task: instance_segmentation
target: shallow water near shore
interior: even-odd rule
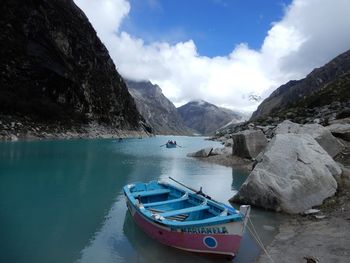
[[[207,146],[220,147],[219,143],[205,140],[201,137],[180,137],[158,136],[144,139],[125,139],[120,142],[112,139],[80,140],[27,141],[0,143],[0,262],[181,262],[228,262],[225,259],[194,254],[161,245],[144,234],[133,221],[127,210],[122,190],[123,185],[133,182],[166,179],[170,176],[196,189],[202,185],[204,192],[218,200],[228,204],[228,199],[233,196],[245,179],[247,174],[241,171],[188,158],[186,154]],[[283,219],[279,214],[253,209],[251,218],[263,242],[267,244],[276,233],[277,226]],[[245,263],[253,261],[261,251],[247,232],[241,243],[241,248],[234,262]],[[162,145],[170,139],[175,139],[181,147],[169,150]]]

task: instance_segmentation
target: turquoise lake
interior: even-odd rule
[[[228,204],[228,199],[233,196],[247,176],[244,172],[227,167],[208,163],[186,157],[186,153],[195,151],[207,146],[220,147],[219,143],[205,140],[201,137],[176,137],[159,136],[145,139],[126,139],[121,142],[111,139],[77,140],[28,141],[0,143],[0,262],[26,262],[30,263],[51,262],[211,262],[227,262],[227,260],[199,255],[164,246],[146,236],[134,223],[127,210],[122,190],[123,185],[134,182],[166,179],[170,176],[196,189],[203,187],[203,191],[216,199]],[[281,217],[274,213],[253,209],[251,218],[264,243],[268,243],[275,233]],[[261,251],[247,232],[242,241],[239,253],[234,262],[252,262]],[[175,139],[182,148],[168,149],[161,146],[169,139]]]

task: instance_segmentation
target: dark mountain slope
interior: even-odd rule
[[[142,117],[137,110],[134,101],[130,95],[123,80],[116,70],[107,50],[99,39],[84,13],[70,0],[6,0],[1,4],[0,31],[0,114],[5,118],[9,116],[30,119],[37,123],[48,123],[60,126],[75,126],[95,122],[119,130],[142,130],[146,128]]]
[[[129,89],[130,94],[132,95],[135,100],[138,109],[142,115],[151,126],[156,134],[164,134],[185,135],[189,135],[193,133],[184,123],[177,111],[177,110],[173,103],[166,98],[163,94],[162,91],[158,85],[154,85],[150,82],[138,82],[127,80],[126,83]]]
[[[328,94],[333,93],[332,100],[342,100],[350,98],[345,96],[347,93],[336,95],[329,87],[336,89],[340,88],[345,92],[350,88],[348,85],[348,76],[350,72],[350,51],[347,51],[334,59],[322,67],[314,70],[304,79],[291,81],[281,86],[277,89],[266,99],[261,103],[256,111],[252,115],[251,120],[255,120],[269,116],[275,115],[279,112],[286,111],[290,108],[295,106],[300,103],[305,107],[312,107],[312,105],[306,105],[312,101],[307,98],[313,96],[313,104],[326,103],[330,103],[330,96],[328,99],[326,94]],[[325,95],[323,99],[319,102],[321,94],[324,93]],[[328,92],[325,93],[321,90],[328,89]]]

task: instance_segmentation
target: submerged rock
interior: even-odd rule
[[[246,131],[239,132],[232,135],[233,143],[233,155],[234,155],[245,158],[250,158],[250,159],[254,158],[266,147],[267,141],[266,137],[265,136],[261,130],[244,130]]]
[[[335,156],[341,152],[344,146],[332,135],[330,131],[321,125],[317,124],[307,124],[303,125],[286,120],[280,124],[276,127],[275,134],[286,134],[290,133],[297,134],[308,134],[312,136],[331,157]]]
[[[341,174],[341,169],[329,155],[310,135],[304,134],[277,134],[268,145],[263,153],[260,161],[256,166],[238,192],[230,201],[255,205],[261,207],[277,211],[283,211],[289,213],[300,213],[314,206],[322,204],[323,200],[335,194],[337,187],[337,183],[334,177]]]

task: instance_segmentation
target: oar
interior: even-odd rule
[[[162,144],[164,145],[160,145],[159,147],[165,146],[167,144]]]
[[[211,198],[211,197],[207,195],[202,192],[202,188],[201,186],[200,191],[196,191],[196,190],[190,187],[189,187],[182,183],[169,176],[169,180],[170,179],[186,188],[196,193],[197,194],[201,195],[206,198],[219,204],[222,205],[230,211],[232,211],[236,213],[235,211],[236,211],[235,209],[225,204],[223,204],[223,203]]]
[[[171,177],[168,178],[170,179],[184,187],[196,193],[197,194],[201,195],[206,198],[211,200],[213,199],[209,196],[205,194],[200,190],[202,190],[202,186],[201,189],[198,191],[178,181]],[[213,201],[215,201],[214,199]]]

